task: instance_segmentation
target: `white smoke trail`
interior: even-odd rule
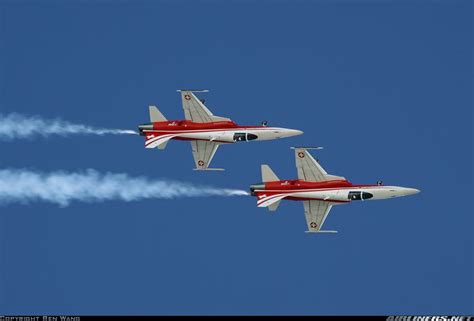
[[[26,116],[16,113],[13,113],[5,115],[0,114],[0,140],[9,140],[27,138],[31,138],[35,136],[43,136],[58,135],[65,136],[73,134],[105,135],[106,134],[136,134],[138,133],[132,130],[111,129],[97,128],[84,125],[71,123],[60,119],[43,119],[37,116]]]
[[[72,201],[93,202],[99,202],[109,200],[134,201],[145,199],[167,199],[183,197],[230,196],[249,195],[246,191],[234,189],[224,189],[205,186],[199,186],[188,183],[164,180],[151,180],[144,177],[131,177],[126,174],[108,173],[100,173],[91,169],[76,173],[70,173],[61,171],[45,173],[21,169],[1,169],[0,174],[0,204],[17,203],[27,203],[35,201],[41,201],[55,203],[61,206],[68,206]]]

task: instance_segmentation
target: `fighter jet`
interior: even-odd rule
[[[280,180],[267,164],[261,165],[262,183],[249,186],[251,195],[257,197],[257,207],[268,207],[270,211],[275,211],[282,199],[303,201],[308,233],[337,233],[337,231],[321,230],[324,223],[333,205],[346,204],[355,201],[377,200],[411,195],[421,192],[417,189],[394,186],[385,186],[380,180],[374,185],[354,185],[343,177],[328,174],[307,150],[320,148],[296,148],[292,147],[295,151],[295,157],[298,176],[297,180]]]
[[[262,126],[240,126],[228,118],[216,116],[204,105],[205,100],[200,100],[195,96],[194,92],[208,92],[208,90],[191,90],[178,90],[181,94],[183,108],[185,116],[185,120],[176,120],[170,121],[166,119],[156,106],[149,106],[150,123],[142,124],[138,126],[140,135],[145,136],[145,148],[157,148],[163,151],[170,140],[187,140],[191,142],[192,150],[196,168],[194,170],[224,170],[217,168],[210,168],[208,167],[218,147],[222,144],[229,144],[238,142],[261,141],[300,135],[304,132],[298,130],[274,127],[268,127],[266,121],[262,122]]]

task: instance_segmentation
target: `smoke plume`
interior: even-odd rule
[[[38,116],[26,116],[16,113],[12,113],[6,115],[0,114],[0,140],[12,140],[17,139],[32,138],[36,136],[41,136],[46,137],[52,135],[58,135],[65,136],[74,134],[93,135],[101,135],[112,134],[116,135],[127,134],[136,134],[138,133],[132,130],[97,128],[81,124],[75,124],[59,119],[43,119]]]
[[[246,191],[234,189],[225,189],[206,186],[200,186],[189,183],[165,180],[153,180],[143,177],[131,177],[127,174],[115,173],[101,173],[95,170],[89,169],[82,172],[65,172],[61,171],[45,173],[22,169],[1,169],[0,174],[0,204],[17,203],[27,203],[39,201],[54,203],[64,207],[74,201],[87,202],[100,202],[109,200],[132,201],[147,199],[166,199],[186,197],[232,196],[249,195]]]

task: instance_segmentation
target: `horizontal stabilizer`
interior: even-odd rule
[[[267,207],[269,210],[270,211],[276,211],[281,201],[282,200],[278,200],[278,201],[272,204]]]
[[[259,194],[258,197],[257,203],[257,207],[268,207],[272,205],[273,204],[277,203],[282,199],[286,197],[286,195],[282,195],[272,196],[273,195],[268,196],[264,194]]]
[[[195,168],[192,170],[199,171],[223,171],[226,169],[220,168]]]
[[[170,140],[167,140],[165,141],[156,147],[160,150],[164,150],[166,147],[169,141]]]
[[[307,233],[326,233],[333,234],[338,233],[338,231],[332,230],[325,230],[315,231],[311,231],[307,230],[307,231],[304,232]]]
[[[163,149],[165,148],[168,141],[174,137],[174,135],[164,135],[146,134],[145,148],[156,148]]]

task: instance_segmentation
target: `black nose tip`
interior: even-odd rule
[[[254,184],[250,186],[250,192],[252,196],[256,196],[256,195],[255,191],[258,190],[264,190],[265,188],[265,184],[261,183],[257,183],[259,184]]]

